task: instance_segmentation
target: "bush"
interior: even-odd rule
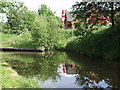
[[[33,42],[34,40],[34,44],[36,48],[52,49],[54,49],[58,45],[61,34],[60,36],[61,32],[60,34],[59,22],[60,23],[57,18],[53,16],[47,17],[48,16],[44,16],[40,15],[42,16],[37,16],[34,22],[33,21],[32,33],[31,31]]]
[[[89,36],[87,37],[83,37],[83,38],[79,40],[75,40],[68,43],[67,47],[69,50],[73,50],[83,54],[90,55],[88,56],[102,57],[106,58],[106,57],[110,59],[119,59],[120,57],[120,48],[119,50],[120,44],[120,36],[119,25],[113,28],[103,27],[99,28],[99,30],[93,33]]]

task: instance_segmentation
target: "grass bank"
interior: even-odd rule
[[[1,38],[1,42],[0,47],[3,48],[35,48],[42,49],[42,48],[39,44],[39,46],[36,45],[36,41],[35,43],[31,34],[31,32],[28,32],[26,33],[20,34],[22,35],[8,34],[0,33]],[[54,49],[64,49],[69,41],[73,38],[75,37],[74,34],[75,33],[71,30],[67,30],[61,29],[59,32],[59,36],[57,37],[59,37],[58,41],[55,46]],[[44,40],[43,41],[44,43]]]
[[[32,40],[30,32],[25,33],[20,35],[8,34],[0,33],[1,38],[1,42],[0,47],[3,47],[6,48],[4,47],[9,48],[34,48],[33,44],[31,43],[33,43]]]
[[[75,39],[69,42],[66,48],[69,50],[77,52],[81,54],[85,54],[89,56],[100,57],[102,57],[106,59],[120,59],[120,35],[119,26],[116,26],[113,28],[104,26],[100,28],[99,29],[94,31],[90,36],[84,37],[81,39]]]
[[[35,78],[26,78],[18,75],[16,71],[11,68],[10,65],[5,62],[0,62],[0,69],[2,76],[1,82],[2,86],[2,88],[40,88],[37,83],[37,79]]]

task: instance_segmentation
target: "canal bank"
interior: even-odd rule
[[[119,25],[117,25],[114,27],[101,26],[99,29],[92,32],[91,33],[90,35],[86,36],[82,36],[78,35],[78,38],[76,38],[72,40],[67,43],[66,49],[70,51],[77,52],[79,54],[81,54],[89,56],[101,58],[110,60],[114,59],[112,60],[116,60],[120,61],[120,36]],[[78,33],[80,32],[75,31]]]

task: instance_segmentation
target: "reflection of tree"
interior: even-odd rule
[[[103,88],[103,87],[96,85],[101,81],[103,80],[101,79],[100,79],[98,74],[96,73],[94,73],[90,71],[86,71],[86,68],[82,67],[83,68],[78,67],[78,65],[72,63],[70,64],[66,63],[64,64],[63,65],[63,72],[69,74],[78,74],[74,77],[76,77],[76,81],[75,84],[79,86],[82,86],[84,88]],[[104,79],[104,80],[107,85],[110,85],[111,83],[112,82],[108,79]]]
[[[110,60],[109,61],[107,60],[98,59],[92,58],[85,56],[79,55],[68,52],[67,54],[69,58],[73,61],[75,62],[78,67],[82,67],[81,68],[78,74],[80,75],[78,76],[81,76],[88,77],[90,80],[85,79],[83,78],[82,80],[84,81],[80,81],[82,83],[78,83],[79,81],[80,80],[76,79],[77,81],[76,83],[79,85],[83,84],[87,85],[87,82],[91,80],[97,84],[100,81],[104,80],[104,82],[108,85],[112,86],[113,87],[120,87],[119,85],[120,83],[119,79],[120,77],[119,68],[120,62],[118,62]]]
[[[63,72],[69,74],[78,74],[75,76],[76,78],[75,84],[79,86],[82,86],[84,88],[103,88],[103,87],[96,85],[101,81],[103,80],[99,78],[98,74],[94,73],[90,71],[86,71],[86,69],[84,68],[85,67],[81,68],[76,65],[72,63],[70,64],[65,64],[67,63],[63,64]],[[112,82],[108,79],[104,79],[105,83],[108,85],[112,84],[110,83]]]
[[[91,79],[88,77],[77,75],[76,76],[76,80],[75,84],[79,85],[77,86],[82,86],[84,88],[106,88],[104,87],[103,87],[99,85],[98,86],[99,81],[96,82],[96,80]],[[110,86],[106,87],[109,88],[113,87],[110,85],[110,80],[108,79],[104,79],[105,83]]]
[[[91,80],[84,76],[77,75],[76,78],[76,82],[75,83],[80,86],[87,87],[87,88],[90,87],[90,83],[92,87],[93,85],[95,83],[91,81]]]
[[[57,77],[60,78],[59,72],[57,72],[58,68],[59,65],[63,62],[67,60],[66,55],[64,52],[59,53],[47,52],[49,53],[41,54],[31,54],[30,58],[31,57],[33,60],[33,62],[29,62],[29,60],[27,60],[26,59],[27,63],[23,61],[25,61],[25,60],[21,60],[21,59],[25,59],[30,56],[28,54],[12,54],[12,55],[14,58],[15,59],[11,58],[10,58],[11,59],[6,61],[11,65],[13,69],[17,71],[18,74],[26,77],[32,77],[34,76],[38,78],[44,80],[48,80],[46,79],[53,78],[51,79],[56,80]],[[9,59],[10,55],[9,55],[8,59]],[[21,56],[21,58],[17,58],[19,57]]]

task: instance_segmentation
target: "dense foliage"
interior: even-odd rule
[[[41,7],[38,8],[38,13],[39,15],[50,16],[56,16],[54,14],[56,13],[54,13],[50,10],[51,9],[46,6],[48,5],[42,4]]]
[[[90,35],[92,31],[98,29],[100,27],[102,26],[100,25],[111,25],[112,27],[118,24],[118,22],[119,18],[120,18],[118,13],[120,12],[120,3],[118,2],[75,2],[77,3],[73,5],[72,8],[73,9],[71,13],[73,13],[73,15],[77,18],[74,20],[77,20],[77,22],[76,26],[79,33],[79,35],[86,36]],[[117,20],[117,24],[116,22]]]
[[[76,4],[74,4],[72,8],[73,8],[72,14],[73,13],[76,17],[76,19],[80,20],[78,19],[82,19],[84,22],[89,22],[86,20],[88,19],[89,21],[91,18],[94,19],[91,23],[90,21],[89,23],[95,24],[100,23],[102,22],[99,20],[105,20],[103,19],[107,20],[110,16],[113,27],[114,25],[114,17],[115,13],[120,11],[120,2],[76,2]]]
[[[41,4],[41,8],[39,8],[38,12],[39,16],[36,17],[33,23],[32,30],[32,32],[31,33],[33,38],[32,38],[34,42],[35,43],[33,43],[36,48],[47,49],[52,49],[59,48],[64,46],[66,45],[62,43],[67,39],[64,36],[63,32],[62,34],[61,26],[61,22],[59,18],[55,16],[53,12],[48,8],[47,7],[47,6],[43,4],[42,6]]]
[[[39,48],[51,49],[56,48],[64,47],[66,42],[66,38],[65,38],[63,33],[61,29],[62,25],[59,17],[55,16],[55,12],[54,14],[45,4],[41,5],[42,6],[38,8],[38,12],[37,13],[28,11],[27,7],[23,5],[25,4],[21,2],[11,1],[12,2],[5,1],[1,1],[1,13],[5,13],[7,17],[7,22],[2,22],[2,28],[3,33],[10,34],[24,34],[26,32],[30,31],[32,37],[33,43],[30,47]],[[13,45],[12,43],[12,47],[19,47],[19,45],[23,47],[23,45],[18,44]],[[61,40],[63,40],[64,43],[63,44]],[[23,39],[21,40],[25,41]],[[24,44],[26,42],[22,43]],[[26,47],[28,47],[27,45]]]
[[[33,29],[31,33],[32,35],[35,46],[41,47],[42,48],[51,49],[56,46],[54,45],[57,44],[58,40],[59,32],[58,22],[59,23],[56,19],[55,17],[40,16],[39,16],[37,17],[36,18],[34,22],[33,21],[33,25],[32,29]]]
[[[120,48],[119,50],[120,44],[120,35],[119,26],[115,26],[115,28],[105,27],[107,26],[103,26],[101,27],[97,30],[93,31],[91,35],[87,36],[88,37],[84,36],[81,40],[77,39],[72,41],[71,40],[67,46],[68,49],[71,50],[75,51],[81,54],[85,54],[91,56],[98,57],[102,57],[108,59],[119,59],[120,57]]]
[[[25,4],[21,2],[11,1],[13,2],[8,1],[10,2],[6,1],[2,1],[0,5],[1,9],[0,8],[0,13],[5,13],[7,18],[7,22],[4,24],[2,32],[3,31],[5,33],[16,34],[20,34],[24,32],[32,30],[31,29],[31,23],[34,19],[35,17],[35,13],[33,12],[28,11],[27,7],[23,5]]]

